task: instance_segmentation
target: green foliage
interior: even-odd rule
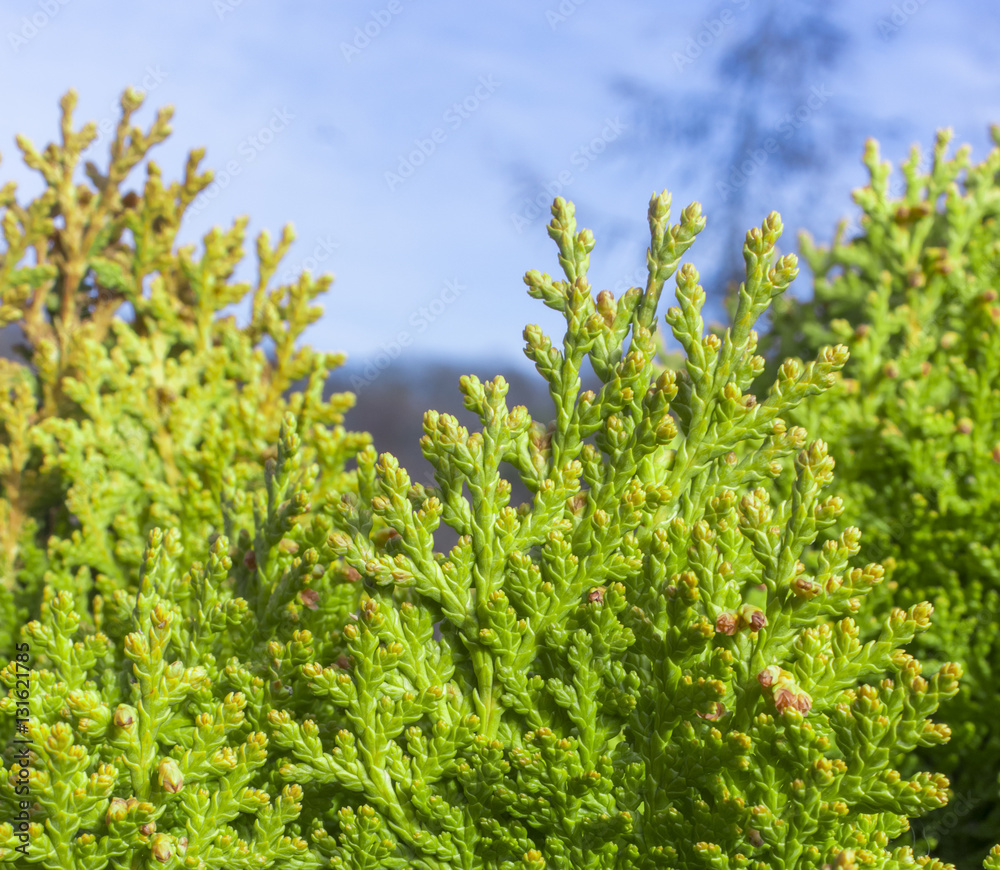
[[[369,439],[343,430],[340,419],[354,399],[348,394],[322,396],[329,372],[343,357],[295,347],[296,339],[322,312],[311,302],[330,285],[330,278],[302,275],[294,285],[268,286],[295,236],[288,226],[275,248],[265,232],[257,238],[258,275],[252,285],[231,280],[242,257],[247,218],[204,236],[201,253],[176,243],[181,223],[194,198],[212,182],[212,173],[197,173],[204,150],[191,152],[182,181],[164,185],[158,165],[149,161],[141,190],[122,190],[128,176],[169,133],[170,109],[161,110],[145,134],[130,121],[142,98],[130,90],[121,99],[122,112],[106,170],[86,162],[87,184],[75,180],[81,156],[97,135],[95,123],[72,129],[73,91],[62,98],[62,142],[38,151],[25,137],[17,138],[26,163],[45,178],[45,190],[28,204],[18,203],[13,182],[0,191],[5,250],[0,255],[0,325],[18,324],[23,334],[22,363],[0,359],[0,651],[10,656],[15,627],[38,615],[43,582],[72,595],[76,611],[87,621],[94,593],[106,601],[126,591],[133,597],[146,537],[155,526],[178,528],[185,561],[207,558],[210,537],[223,532],[222,504],[232,505],[234,521],[249,525],[244,494],[261,488],[260,465],[273,448],[284,411],[295,413],[307,460],[321,464],[315,494],[352,485],[343,465]],[[218,313],[251,295],[250,321],[244,327]],[[293,383],[305,380],[305,390],[288,394]],[[126,303],[134,312],[131,321],[120,317]],[[273,345],[274,363],[265,357],[265,345]],[[233,472],[229,485],[222,483],[225,469]]]
[[[568,326],[561,351],[535,326],[525,329],[526,352],[549,384],[556,419],[547,426],[505,403],[506,383],[462,379],[465,402],[484,427],[472,434],[449,415],[426,414],[423,453],[436,469],[436,487],[414,484],[391,456],[359,455],[359,494],[330,502],[341,528],[328,541],[366,581],[362,613],[343,633],[354,663],[351,670],[311,663],[301,669],[315,706],[305,721],[281,710],[271,713],[275,743],[294,759],[281,772],[305,787],[335,787],[345,796],[331,867],[807,867],[833,863],[902,868],[915,862],[906,846],[889,846],[914,817],[945,802],[946,779],[923,773],[908,781],[890,767],[890,756],[947,739],[947,730],[926,720],[942,699],[956,692],[958,669],[948,664],[928,680],[900,647],[928,625],[929,604],[892,612],[877,639],[862,645],[850,615],[883,573],[878,565],[849,568],[860,534],[852,529],[822,550],[820,569],[807,575],[798,556],[843,509],[839,499],[824,494],[832,469],[824,444],[783,423],[781,414],[827,385],[847,356],[842,348],[827,348],[809,366],[789,366],[764,402],[744,392],[763,365],[752,323],[796,274],[794,257],[773,259],[781,224],[775,214],[746,237],[747,276],[733,328],[721,338],[704,334],[697,271],[679,261],[705,222],[695,204],[671,227],[666,193],[651,199],[648,286],[593,298],[586,276],[594,236],[577,230],[572,207],[557,198],[549,231],[558,246],[565,281],[529,271],[529,293],[564,314]],[[684,368],[655,376],[653,327],[659,295],[676,269],[678,303],[666,317],[688,357]],[[760,484],[793,464],[796,483],[791,497],[773,504]],[[532,503],[513,508],[504,468],[517,474],[533,495]],[[449,554],[434,552],[434,535],[443,522],[461,536]],[[604,385],[598,394],[579,391],[585,357]],[[440,621],[443,641],[433,642],[432,625]]]
[[[822,344],[836,339],[850,346],[851,359],[834,389],[794,412],[793,421],[808,426],[822,424],[845,496],[846,509],[841,521],[865,528],[862,557],[885,562],[889,579],[885,593],[868,598],[863,627],[879,622],[892,604],[904,606],[927,598],[937,609],[934,626],[915,640],[911,651],[929,664],[957,660],[967,673],[961,693],[941,710],[954,735],[946,748],[920,752],[925,766],[946,771],[953,780],[956,809],[931,817],[924,833],[931,841],[942,839],[936,853],[965,867],[976,867],[1000,830],[1000,719],[996,716],[1000,668],[1000,430],[1000,182],[1000,148],[994,148],[982,163],[971,165],[967,146],[946,157],[951,131],[940,132],[929,168],[923,169],[918,148],[902,166],[902,196],[890,195],[890,165],[879,160],[877,145],[871,140],[864,155],[871,182],[853,195],[863,212],[859,236],[845,241],[843,225],[829,248],[818,248],[805,236],[802,250],[815,275],[815,296],[810,302],[782,301],[775,311],[770,341],[776,358],[811,354]],[[993,139],[1000,145],[1000,129],[994,128]]]
[[[27,853],[34,864],[55,870],[94,870],[107,867],[312,868],[320,863],[302,835],[303,788],[281,780],[269,751],[271,713],[281,708],[305,715],[310,703],[290,699],[292,675],[302,663],[343,654],[341,626],[358,601],[353,585],[339,570],[319,563],[307,497],[322,470],[318,462],[306,467],[293,414],[286,414],[275,459],[267,460],[264,489],[253,494],[253,535],[243,530],[234,546],[221,534],[211,543],[206,561],[187,564],[179,530],[151,531],[138,573],[138,592],[95,604],[91,625],[74,608],[73,595],[48,583],[40,620],[30,622],[20,633],[32,656],[31,720],[25,735],[34,748],[27,775],[31,801]],[[19,763],[0,768],[0,805],[4,818],[14,820],[24,806],[14,784],[24,782]],[[0,827],[0,864],[24,858],[10,825]],[[13,661],[0,675],[12,693],[0,703],[5,724],[14,720],[16,665]],[[223,474],[225,485],[232,488],[236,474],[229,468]],[[235,521],[227,508],[225,523]]]
[[[27,768],[13,756],[19,656],[0,673],[9,693],[0,703],[7,752],[0,773],[0,812],[27,815],[27,860],[14,827],[0,824],[0,862],[62,870],[255,867],[445,870],[724,868],[944,868],[900,843],[912,819],[945,804],[949,781],[941,774],[899,772],[909,752],[945,742],[950,731],[928,719],[957,690],[960,667],[946,662],[927,678],[903,647],[931,624],[929,602],[890,610],[867,641],[852,617],[884,576],[880,564],[856,564],[861,532],[846,527],[814,552],[813,542],[838,522],[845,505],[828,491],[834,465],[825,445],[786,421],[799,403],[816,401],[848,358],[844,346],[824,346],[810,363],[784,363],[765,399],[747,392],[764,367],[753,324],[796,276],[796,258],[774,254],[782,223],[775,213],[746,235],[746,271],[731,329],[705,335],[697,270],[681,260],[706,222],[695,203],[672,225],[667,192],[652,197],[646,288],[593,295],[587,274],[594,238],[560,197],[549,226],[566,280],[528,271],[528,293],[563,314],[568,326],[560,349],[536,325],[525,329],[526,352],[550,388],[554,419],[547,424],[506,403],[507,383],[462,378],[462,395],[483,428],[471,433],[452,416],[427,412],[421,448],[435,470],[435,486],[416,484],[392,456],[361,448],[354,477],[341,465],[362,440],[323,429],[320,363],[299,364],[284,336],[300,332],[317,286],[308,277],[276,298],[257,286],[252,324],[243,331],[214,317],[241,285],[224,289],[238,244],[210,234],[202,262],[141,243],[167,205],[190,202],[194,171],[166,197],[155,180],[119,214],[136,243],[121,255],[114,222],[96,265],[81,213],[83,194],[66,180],[66,155],[82,147],[69,131],[69,99],[64,116],[64,149],[27,157],[55,180],[36,218],[10,205],[3,226],[37,224],[54,251],[77,250],[75,270],[20,273],[3,285],[6,317],[23,316],[36,363],[4,373],[27,384],[0,411],[6,434],[5,523],[18,520],[4,567],[25,610],[38,589],[40,606],[16,638],[30,647],[32,694]],[[146,413],[127,429],[128,411],[187,365],[197,372],[169,387],[191,404],[184,425]],[[667,280],[675,279],[677,303],[665,317],[686,355],[681,368],[661,371],[655,362],[657,310]],[[136,322],[123,327],[97,303],[73,307],[73,290],[92,273],[99,286],[134,305]],[[147,471],[102,452],[120,430],[146,446]],[[278,347],[277,375],[250,348],[267,335]],[[55,527],[44,534],[31,496],[46,491]],[[306,394],[280,402],[292,375],[311,376]],[[513,474],[531,493],[529,504],[510,505]],[[598,392],[580,391],[585,363],[603,384]],[[447,554],[436,549],[449,528],[459,539]],[[141,391],[110,369],[130,367]],[[125,490],[133,502],[100,515]],[[111,481],[99,501],[87,493],[107,477]],[[277,425],[273,455],[260,442]],[[140,290],[148,273],[156,273],[148,299]],[[27,775],[31,805],[16,790]]]
[[[895,754],[948,739],[927,717],[957,689],[958,668],[947,664],[928,680],[900,647],[928,625],[929,604],[891,612],[877,639],[863,645],[850,615],[883,574],[879,565],[849,568],[860,534],[853,528],[822,549],[817,570],[807,574],[799,556],[842,511],[840,499],[824,494],[833,468],[825,447],[781,419],[799,401],[827,387],[847,356],[843,347],[825,348],[809,366],[789,365],[763,402],[745,392],[763,365],[752,324],[796,274],[795,257],[773,257],[781,226],[776,214],[746,236],[746,273],[733,326],[722,337],[704,334],[697,271],[679,261],[705,222],[696,203],[671,225],[666,193],[651,199],[648,286],[594,299],[586,276],[594,236],[577,230],[572,207],[557,198],[550,227],[566,280],[528,272],[529,293],[564,314],[568,326],[561,350],[535,326],[525,329],[526,352],[550,386],[556,420],[547,427],[505,403],[506,383],[462,379],[465,405],[481,419],[482,431],[470,433],[450,416],[427,413],[422,448],[437,473],[433,490],[414,484],[391,456],[359,456],[359,496],[340,499],[341,531],[330,538],[334,551],[366,578],[368,593],[359,621],[344,632],[357,665],[351,675],[313,665],[303,669],[318,705],[313,723],[277,713],[278,741],[297,761],[286,772],[304,785],[335,782],[355,795],[335,866],[360,867],[376,842],[418,867],[819,867],[827,863],[898,868],[914,864],[909,848],[889,844],[907,830],[907,819],[943,804],[948,781],[930,773],[905,780],[889,764]],[[677,302],[666,318],[688,358],[683,369],[656,374],[653,333],[658,297],[676,269]],[[789,498],[772,502],[761,484],[794,465],[795,485]],[[534,496],[531,504],[512,507],[505,469],[517,474]],[[443,522],[461,535],[448,555],[434,552],[434,533]],[[579,392],[585,357],[603,384],[599,393]],[[431,624],[442,621],[442,645],[431,643]]]

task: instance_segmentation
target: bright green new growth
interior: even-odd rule
[[[320,387],[282,409],[276,452],[263,466],[263,490],[251,491],[263,447],[237,454],[222,439],[244,408],[230,392],[227,416],[214,424],[219,435],[190,460],[200,469],[205,512],[156,513],[157,498],[140,499],[122,541],[146,536],[139,558],[116,556],[120,576],[96,581],[96,598],[53,557],[26,560],[18,575],[25,589],[43,589],[38,618],[19,632],[33,658],[28,856],[42,868],[413,868],[419,870],[642,868],[942,867],[893,842],[913,818],[945,803],[948,783],[940,774],[900,775],[891,766],[916,747],[942,743],[949,730],[927,719],[957,688],[958,667],[946,664],[928,680],[901,647],[929,625],[930,604],[890,611],[875,639],[862,644],[851,616],[883,575],[880,565],[851,567],[861,533],[848,528],[810,559],[809,546],[842,515],[841,499],[825,494],[833,468],[824,445],[784,421],[796,404],[827,388],[848,356],[842,347],[824,348],[810,364],[788,363],[765,401],[746,392],[763,367],[753,323],[796,274],[795,258],[774,256],[782,225],[774,214],[746,237],[747,274],[732,327],[721,336],[704,334],[697,271],[680,260],[705,222],[696,203],[671,226],[667,193],[651,198],[647,286],[594,298],[586,276],[594,236],[576,228],[572,206],[557,198],[550,226],[566,281],[529,271],[529,292],[567,317],[561,351],[536,326],[525,329],[526,351],[550,386],[555,420],[547,426],[506,405],[507,384],[463,378],[462,393],[484,428],[471,434],[451,416],[427,413],[422,450],[436,470],[436,487],[414,484],[390,455],[359,452],[356,494],[327,477],[330,461],[303,436]],[[654,369],[656,310],[666,281],[676,274],[677,304],[666,317],[688,358],[679,372]],[[0,774],[0,812],[16,817],[21,768],[7,756]],[[96,522],[65,547],[66,560],[105,541],[106,527]],[[22,864],[14,830],[0,825],[0,862]],[[13,723],[16,656],[11,655],[0,722]],[[517,474],[532,494],[530,505],[511,506],[509,474]],[[442,522],[461,536],[448,555],[434,551]],[[768,496],[768,483],[783,473],[795,478],[788,498]],[[604,385],[598,393],[580,392],[585,359]],[[80,396],[93,396],[89,369],[78,366]],[[216,318],[193,305],[196,323],[211,327]],[[335,438],[337,464],[351,449]],[[142,334],[135,353],[156,341]]]
[[[120,867],[250,868],[319,866],[296,821],[302,809],[303,789],[281,781],[269,751],[269,714],[278,708],[304,715],[310,704],[290,698],[293,673],[316,655],[335,660],[344,646],[339,629],[358,600],[352,584],[320,563],[309,541],[326,537],[307,522],[308,496],[321,472],[318,462],[304,468],[293,414],[288,413],[283,426],[276,458],[267,461],[264,492],[255,500],[253,535],[241,532],[237,547],[220,534],[211,545],[206,563],[196,562],[182,572],[183,552],[178,531],[151,531],[140,569],[137,597],[117,596],[94,611],[91,630],[75,611],[72,594],[47,586],[41,620],[30,622],[21,633],[34,661],[32,719],[27,732],[34,749],[27,782],[36,808],[30,812],[28,856],[43,867],[69,870]],[[21,807],[13,786],[22,781],[20,764],[0,769],[0,807],[13,820]],[[0,863],[23,859],[10,826],[0,825]],[[4,721],[13,721],[14,691],[0,703]],[[6,685],[15,688],[14,663],[1,674]],[[234,475],[225,471],[226,484],[232,487]]]
[[[296,759],[282,774],[304,785],[322,784],[344,795],[336,866],[390,866],[499,868],[911,866],[908,847],[888,848],[912,817],[944,804],[947,781],[926,773],[907,781],[889,767],[890,755],[947,740],[947,730],[926,719],[957,688],[958,668],[945,666],[928,681],[900,647],[928,624],[929,604],[892,612],[877,640],[862,646],[850,615],[882,574],[880,566],[848,568],[860,535],[852,529],[822,550],[818,571],[807,575],[798,557],[840,515],[840,499],[822,495],[833,469],[822,441],[805,446],[805,433],[780,419],[795,403],[827,386],[847,354],[829,347],[808,367],[789,365],[765,402],[743,393],[762,367],[752,323],[795,276],[794,257],[773,258],[781,223],[775,214],[746,237],[747,276],[733,327],[721,338],[704,335],[700,312],[705,296],[689,263],[677,270],[677,301],[666,317],[688,356],[685,370],[653,376],[657,298],[704,222],[695,204],[671,227],[666,192],[650,201],[649,282],[616,300],[606,291],[593,298],[586,276],[594,236],[577,230],[572,207],[557,198],[550,226],[566,281],[529,271],[528,291],[565,315],[568,327],[561,351],[535,326],[525,330],[526,352],[549,383],[557,419],[548,427],[532,422],[523,407],[507,408],[504,381],[461,380],[466,406],[481,418],[483,430],[471,434],[450,416],[427,413],[422,450],[436,470],[437,488],[414,484],[391,456],[359,455],[359,498],[345,497],[335,507],[345,530],[330,537],[332,548],[364,577],[368,591],[358,622],[345,630],[353,671],[307,664],[302,671],[317,707],[305,722],[274,710],[275,742]],[[790,499],[770,504],[762,484],[796,455],[796,485]],[[502,469],[512,468],[534,495],[532,505],[511,506]],[[443,521],[462,536],[448,555],[434,553],[434,532]],[[580,370],[586,356],[604,385],[598,395],[580,392]],[[432,624],[440,619],[443,640],[432,641]]]
[[[802,249],[816,277],[813,302],[784,301],[774,315],[773,343],[778,359],[795,354],[811,355],[820,344],[837,339],[850,345],[851,359],[840,382],[820,399],[797,410],[793,419],[806,427],[822,423],[846,494],[844,520],[867,529],[861,555],[886,562],[892,594],[873,596],[864,609],[874,623],[891,605],[931,599],[937,611],[933,628],[916,640],[910,651],[929,663],[954,660],[968,673],[959,696],[941,709],[954,734],[948,748],[920,754],[926,766],[947,771],[954,785],[955,809],[930,819],[926,835],[942,842],[936,853],[965,867],[976,867],[1000,830],[1000,725],[997,709],[1000,639],[996,631],[1000,609],[1000,380],[1000,148],[995,147],[981,164],[971,165],[967,145],[947,159],[950,131],[940,132],[929,169],[923,170],[917,148],[902,168],[905,187],[900,198],[889,194],[890,163],[880,162],[876,143],[870,141],[864,156],[872,181],[853,195],[863,211],[860,235],[846,242],[842,226],[830,248],[817,248],[805,237]],[[1000,129],[993,128],[993,139],[1000,145]]]
[[[275,249],[264,232],[257,240],[258,276],[253,285],[230,280],[242,257],[246,217],[225,232],[214,229],[203,238],[204,251],[176,244],[179,227],[190,204],[212,181],[212,174],[196,172],[204,150],[190,153],[182,183],[163,184],[157,164],[149,162],[144,188],[125,192],[122,187],[132,170],[169,134],[170,109],[162,109],[146,134],[129,121],[143,100],[126,91],[107,169],[85,164],[90,184],[74,182],[81,155],[97,136],[95,123],[72,129],[73,91],[62,100],[62,142],[39,153],[25,137],[17,139],[27,165],[43,175],[47,189],[27,205],[17,203],[13,182],[0,191],[5,250],[0,255],[0,325],[18,323],[24,335],[23,364],[0,359],[0,651],[11,656],[15,628],[37,614],[43,581],[72,594],[76,608],[86,621],[94,590],[105,602],[126,591],[132,598],[147,533],[157,525],[179,529],[185,561],[206,558],[211,535],[222,532],[222,501],[230,503],[235,523],[250,524],[250,493],[261,488],[260,466],[277,439],[283,412],[295,413],[308,459],[322,464],[316,492],[350,487],[343,465],[369,439],[345,432],[339,422],[354,400],[348,393],[322,397],[329,371],[344,358],[294,346],[299,336],[322,312],[310,303],[328,288],[331,278],[302,275],[294,285],[268,286],[294,237],[289,226]],[[252,292],[252,310],[246,327],[216,315]],[[272,341],[276,362],[269,363],[261,345]],[[305,390],[285,396],[294,382],[305,379]],[[132,321],[120,318],[124,303],[132,307]],[[233,473],[224,486],[223,470]]]

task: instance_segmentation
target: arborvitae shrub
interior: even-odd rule
[[[322,395],[330,371],[344,358],[294,345],[304,329],[321,315],[313,300],[328,289],[331,278],[303,275],[291,285],[271,286],[277,267],[295,237],[288,226],[274,248],[265,232],[257,238],[258,274],[253,284],[233,282],[233,271],[243,258],[246,217],[204,236],[201,252],[177,244],[178,231],[192,200],[212,182],[212,172],[197,172],[204,150],[191,152],[182,181],[165,185],[158,165],[148,161],[144,186],[125,191],[128,176],[169,133],[170,108],[161,110],[146,133],[131,123],[141,96],[126,91],[107,167],[85,163],[86,180],[78,178],[81,155],[97,136],[95,123],[74,132],[71,119],[77,96],[71,91],[62,101],[61,141],[39,152],[25,137],[17,138],[26,163],[45,178],[45,190],[27,204],[18,203],[13,182],[0,190],[0,220],[6,246],[0,256],[0,327],[16,323],[22,331],[21,361],[0,360],[0,653],[9,657],[17,626],[38,615],[42,584],[72,593],[75,609],[90,626],[91,598],[104,605],[123,593],[132,601],[146,537],[155,526],[178,528],[184,560],[206,559],[211,535],[223,532],[223,503],[227,504],[236,524],[250,522],[248,494],[262,486],[261,464],[274,446],[284,411],[296,414],[306,462],[320,462],[315,494],[351,486],[343,465],[369,439],[341,427],[342,413],[354,403],[351,394]],[[248,323],[218,313],[252,294]],[[288,393],[293,383],[306,380],[305,391]],[[274,362],[263,351],[269,342],[273,346]]]
[[[782,420],[794,404],[827,387],[847,356],[843,347],[825,347],[812,364],[787,366],[766,400],[744,392],[762,369],[753,323],[796,274],[795,258],[773,256],[781,224],[775,213],[746,237],[747,274],[732,327],[722,336],[705,335],[700,312],[705,296],[692,265],[677,266],[705,221],[695,203],[671,226],[666,192],[650,201],[649,283],[616,299],[606,291],[594,298],[586,276],[594,237],[577,229],[572,207],[557,198],[550,227],[566,280],[528,272],[529,292],[566,316],[567,330],[560,349],[535,326],[525,329],[526,352],[549,385],[555,418],[548,426],[507,405],[504,381],[461,380],[466,407],[480,416],[482,431],[471,433],[448,415],[426,414],[423,453],[436,470],[436,488],[415,484],[391,456],[359,455],[359,493],[330,504],[342,529],[328,538],[333,551],[365,577],[366,595],[359,621],[344,630],[354,665],[349,671],[315,662],[301,670],[317,706],[306,720],[274,710],[274,741],[295,760],[281,769],[306,789],[322,784],[344,793],[334,866],[360,867],[372,853],[389,866],[540,868],[914,866],[911,849],[894,841],[915,817],[944,802],[948,780],[930,773],[904,779],[889,762],[897,754],[947,740],[948,730],[926,719],[957,687],[958,668],[947,664],[927,680],[901,646],[928,625],[929,604],[891,612],[877,639],[863,645],[851,615],[883,574],[879,564],[851,566],[861,534],[852,527],[822,549],[816,570],[808,573],[799,557],[843,509],[840,499],[825,492],[833,470],[824,444]],[[654,372],[656,307],[665,282],[676,271],[677,303],[665,316],[688,358],[680,371]],[[762,484],[791,467],[796,481],[788,499],[771,500]],[[517,474],[533,496],[532,504],[510,506],[508,474]],[[461,536],[449,554],[434,551],[434,535],[443,522]],[[580,370],[587,359],[603,385],[599,393],[580,392]],[[442,622],[442,643],[431,640],[436,621]]]
[[[862,212],[860,234],[846,239],[843,225],[829,248],[819,248],[804,236],[802,250],[815,276],[814,298],[806,303],[783,299],[774,312],[770,341],[776,358],[813,354],[818,346],[834,339],[848,344],[852,357],[832,390],[796,410],[791,419],[808,427],[821,425],[835,459],[847,507],[840,521],[865,528],[861,556],[885,562],[889,581],[884,592],[868,597],[861,626],[871,633],[893,603],[904,607],[926,598],[937,608],[932,629],[916,638],[910,650],[930,665],[948,660],[959,661],[966,673],[959,695],[942,707],[942,717],[954,734],[947,747],[922,750],[913,760],[949,774],[953,781],[953,807],[930,818],[924,832],[940,855],[965,867],[977,866],[1000,828],[1000,440],[1000,148],[995,147],[981,164],[971,164],[967,145],[947,158],[950,131],[940,132],[927,169],[917,148],[902,167],[903,193],[894,197],[890,190],[891,165],[880,160],[874,140],[864,152],[871,182],[853,195]]]
[[[763,367],[753,323],[796,274],[795,257],[774,257],[781,226],[776,213],[746,236],[746,273],[733,326],[721,336],[704,335],[697,271],[681,259],[705,223],[695,203],[671,226],[666,192],[651,199],[647,287],[593,296],[587,273],[594,237],[576,227],[572,206],[557,198],[549,227],[566,280],[528,272],[529,293],[564,315],[568,326],[560,349],[534,325],[525,329],[526,351],[550,387],[554,419],[547,424],[506,403],[507,384],[464,377],[460,388],[483,430],[471,433],[449,415],[426,414],[423,452],[435,469],[435,487],[414,483],[392,456],[366,448],[357,455],[357,493],[321,481],[328,459],[301,439],[307,403],[283,409],[275,455],[263,463],[264,489],[251,490],[253,456],[239,473],[217,440],[202,449],[204,465],[219,469],[222,533],[179,509],[168,532],[152,529],[136,566],[122,558],[119,584],[90,598],[39,557],[24,564],[21,583],[42,588],[41,611],[17,635],[32,666],[28,765],[6,758],[0,774],[0,809],[16,821],[26,778],[25,845],[13,826],[0,826],[0,860],[55,868],[478,868],[865,868],[940,867],[899,844],[909,820],[943,804],[948,784],[941,774],[900,775],[893,760],[947,739],[949,730],[927,718],[957,689],[958,667],[946,664],[927,679],[902,646],[930,624],[927,602],[889,612],[876,638],[863,644],[852,616],[884,574],[879,564],[855,564],[861,533],[848,527],[810,559],[809,546],[842,514],[842,500],[827,493],[833,465],[824,444],[784,421],[796,405],[827,389],[848,355],[843,347],[825,347],[809,365],[785,365],[766,399],[746,392]],[[665,282],[676,274],[677,302],[665,318],[687,354],[682,369],[660,373],[654,366],[656,313]],[[0,715],[13,722],[19,660],[12,655]],[[768,483],[786,473],[795,480],[787,497],[768,496]],[[531,492],[530,504],[509,505],[512,474]],[[442,524],[460,535],[448,554],[434,550]],[[81,529],[67,553],[106,533],[100,527]],[[585,363],[603,384],[598,392],[580,392]],[[204,559],[190,556],[199,532]]]

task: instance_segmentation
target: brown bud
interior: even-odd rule
[[[250,550],[245,555],[243,561],[244,564],[247,569],[252,572],[256,571],[258,566],[256,556],[254,551]]]
[[[588,596],[588,601],[592,603],[603,603],[604,599],[604,593],[607,587],[599,586],[591,590]]]
[[[806,576],[798,576],[793,581],[792,585],[794,594],[800,597],[804,597],[808,598],[813,596],[820,591],[819,585]]]
[[[157,861],[164,864],[171,860],[173,853],[171,838],[168,834],[158,833],[153,836],[151,844],[151,850],[154,857]]]
[[[156,829],[155,821],[147,823],[140,826],[140,832],[145,836],[150,836],[155,833]]]
[[[737,614],[732,611],[724,611],[716,617],[715,628],[716,632],[730,636],[737,634],[739,620]]]
[[[299,597],[304,606],[312,610],[318,609],[319,594],[317,590],[309,588],[305,588],[299,593]]]
[[[163,789],[170,793],[178,793],[183,787],[184,779],[179,767],[173,759],[164,758],[160,763],[158,767],[158,774],[159,782]]]
[[[791,686],[784,686],[775,689],[774,696],[775,706],[779,712],[783,712],[788,709],[793,709],[797,710],[804,715],[811,709],[812,702],[810,697],[803,692],[794,690]]]
[[[580,516],[585,508],[587,497],[586,493],[579,493],[567,500],[567,509],[575,516]]]
[[[764,613],[760,608],[750,605],[743,605],[740,611],[741,621],[750,627],[751,631],[755,632],[759,631],[768,624]]]
[[[123,729],[130,729],[136,720],[137,712],[134,707],[124,704],[119,704],[115,711],[113,719],[116,726]]]
[[[762,687],[767,688],[773,685],[773,684],[780,674],[780,668],[776,665],[772,665],[763,669],[757,676],[758,681]]]
[[[713,706],[713,712],[709,713],[696,712],[696,715],[705,720],[712,721],[717,721],[727,712],[725,705],[721,702],[716,702]]]

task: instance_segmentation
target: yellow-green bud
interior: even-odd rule
[[[157,833],[152,837],[151,844],[151,851],[155,859],[161,863],[167,863],[174,856],[172,837],[164,833]]]
[[[158,769],[158,777],[161,787],[166,791],[170,793],[177,793],[183,788],[184,780],[183,776],[177,762],[172,759],[164,758],[160,763]]]
[[[138,714],[135,708],[130,705],[124,704],[120,704],[116,709],[113,717],[115,725],[122,729],[131,730],[137,719]]]

